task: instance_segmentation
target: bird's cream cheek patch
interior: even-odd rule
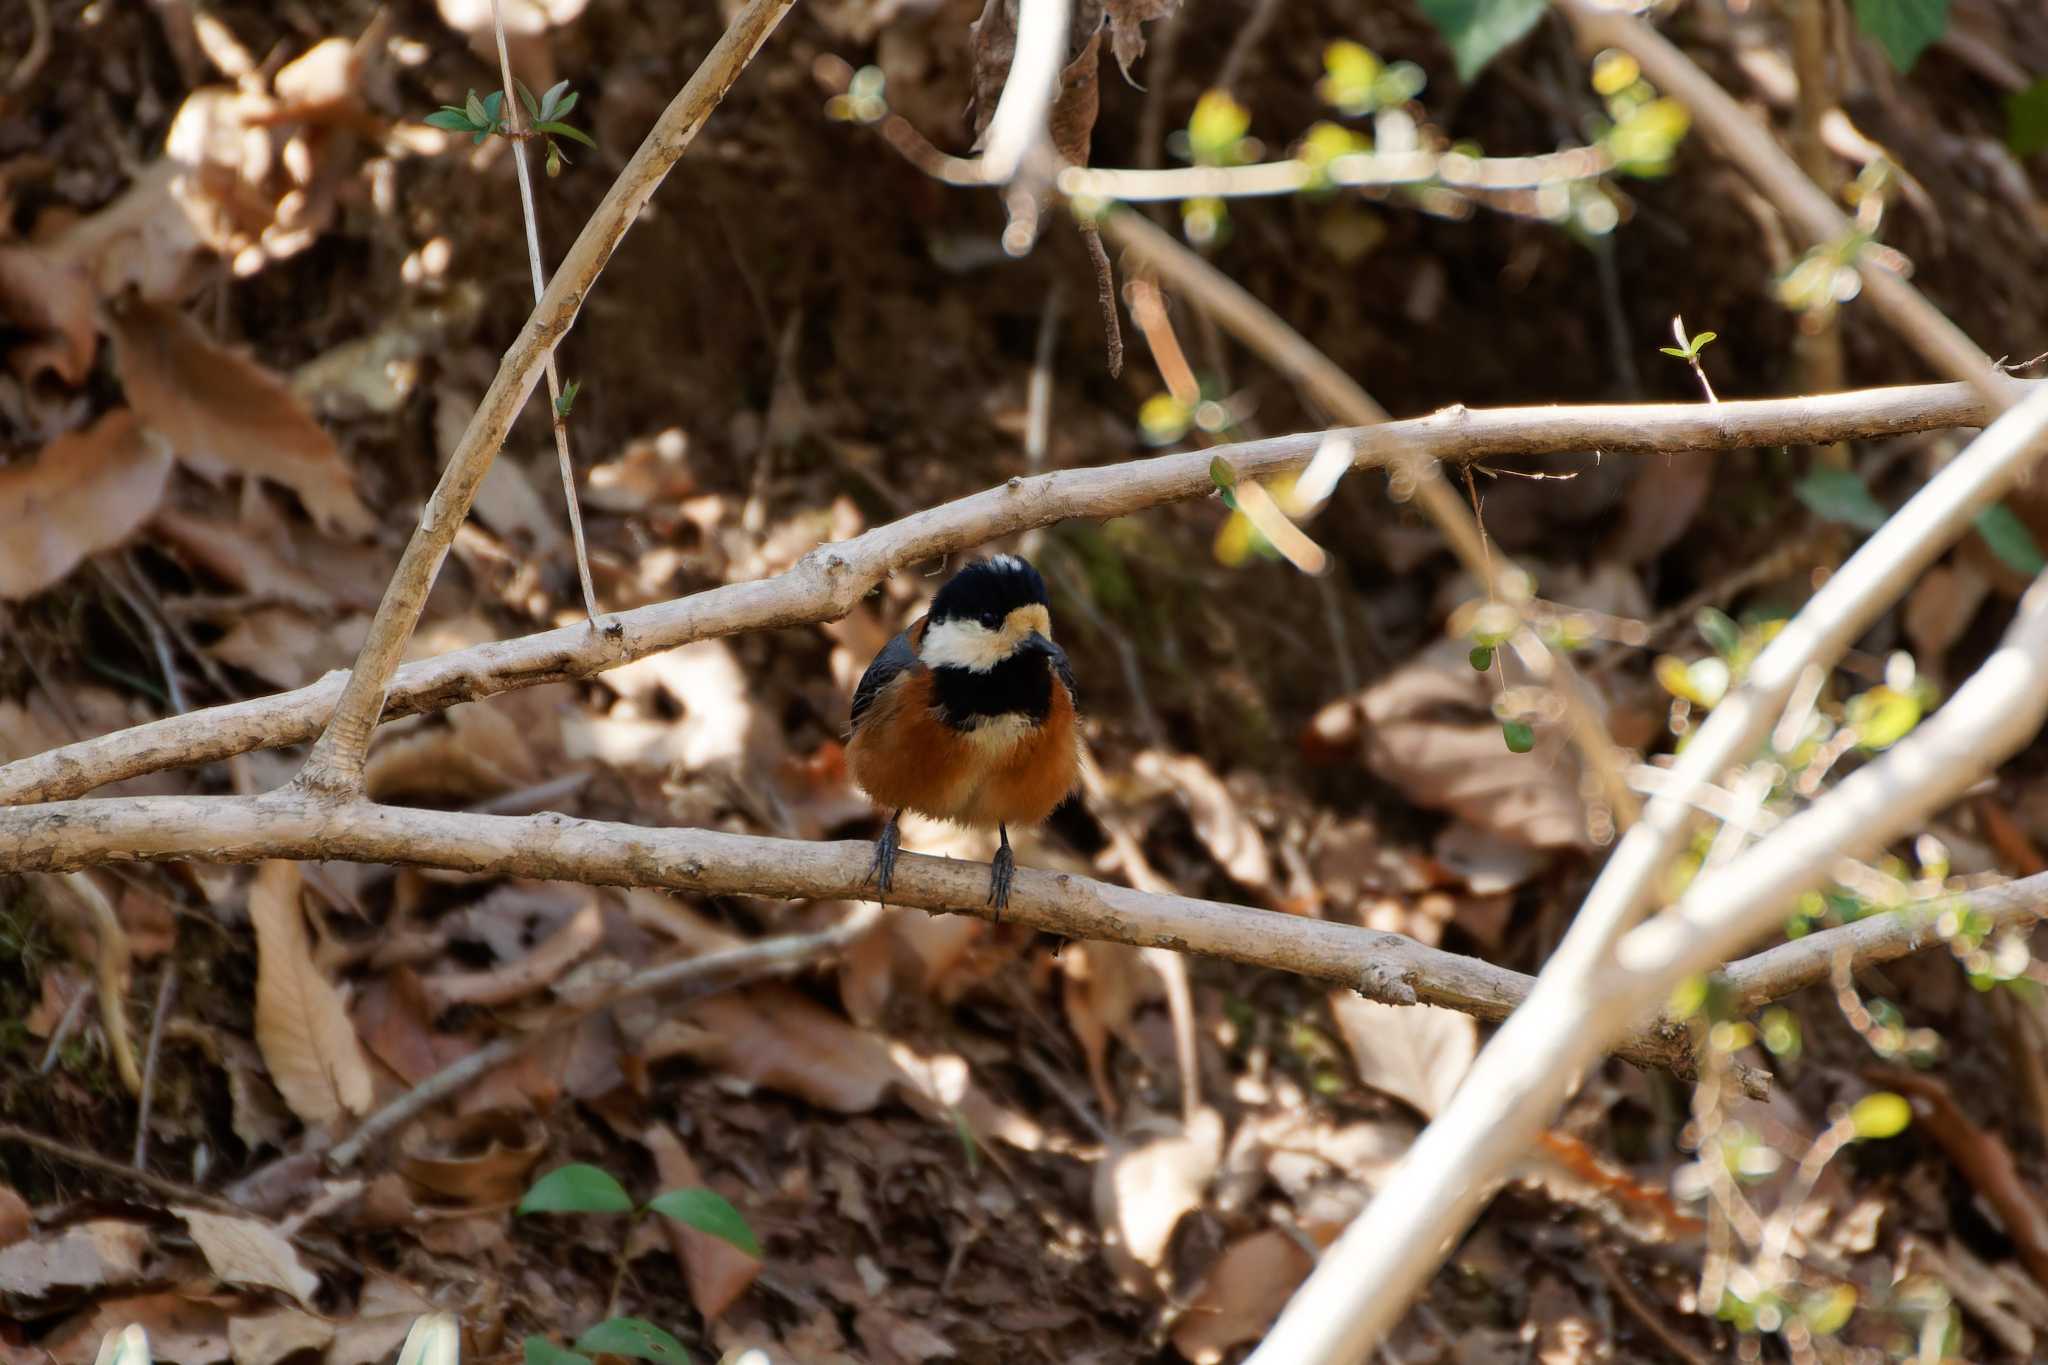
[[[940,622],[928,627],[920,653],[921,659],[931,667],[956,667],[978,672],[989,671],[1007,655],[1008,647],[1002,637],[974,621],[957,619]]]

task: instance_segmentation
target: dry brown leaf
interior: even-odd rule
[[[30,337],[10,347],[7,362],[18,377],[30,381],[47,368],[65,385],[81,385],[91,369],[97,345],[96,300],[85,270],[31,247],[0,244],[0,318]]]
[[[369,1052],[409,1086],[415,1085],[477,1049],[475,1040],[463,1035],[437,1031],[419,978],[411,968],[399,967],[373,978],[356,997],[352,1013],[357,1032]]]
[[[1433,1119],[1463,1079],[1477,1053],[1477,1023],[1468,1015],[1428,1005],[1392,1006],[1369,1000],[1350,991],[1335,991],[1329,996],[1331,1010],[1353,1055],[1360,1079],[1367,1085],[1403,1100]]]
[[[166,506],[156,517],[155,528],[160,537],[181,550],[188,560],[261,601],[287,603],[314,610],[326,610],[335,604],[335,595],[330,587],[280,554],[262,536],[219,519],[202,519]]]
[[[12,1186],[0,1184],[0,1251],[26,1238],[33,1225],[33,1213],[29,1205]]]
[[[310,1309],[320,1286],[319,1277],[305,1267],[289,1241],[275,1228],[260,1220],[219,1214],[195,1208],[174,1206],[171,1211],[183,1220],[213,1273],[224,1283],[259,1286],[279,1290]]]
[[[1135,758],[1132,769],[1141,778],[1170,788],[1187,810],[1196,833],[1217,863],[1236,881],[1250,889],[1265,890],[1271,886],[1273,869],[1265,842],[1222,779],[1198,755],[1145,751]]]
[[[294,862],[273,861],[264,863],[250,887],[249,908],[258,943],[255,1033],[273,1080],[291,1108],[308,1124],[326,1123],[343,1113],[362,1114],[372,1102],[372,1076],[338,990],[321,972],[313,960],[300,906],[300,870]]]
[[[684,1269],[693,1305],[706,1320],[717,1319],[749,1288],[762,1268],[762,1263],[723,1239],[689,1227],[671,1218],[659,1219]],[[677,1136],[665,1125],[651,1125],[640,1136],[653,1158],[663,1190],[699,1186],[705,1184],[695,1163]]]
[[[352,119],[364,110],[358,90],[362,75],[362,63],[354,42],[338,36],[324,39],[277,71],[272,86],[282,106],[279,118],[320,122]]]
[[[1170,1288],[1160,1274],[1174,1230],[1186,1214],[1201,1206],[1222,1159],[1224,1136],[1222,1118],[1215,1110],[1201,1109],[1188,1127],[1162,1120],[1151,1133],[1138,1133],[1097,1166],[1092,1198],[1106,1258],[1128,1291],[1157,1300]]]
[[[63,578],[86,556],[121,543],[156,510],[162,498],[170,465],[167,443],[143,429],[134,411],[116,408],[87,429],[62,436],[45,447],[33,461],[0,469],[0,598],[22,600]]]
[[[36,1239],[16,1241],[0,1250],[0,1292],[26,1300],[39,1300],[59,1290],[97,1292],[134,1285],[145,1278],[151,1257],[151,1239],[147,1227],[127,1220],[97,1219],[71,1225]]]
[[[230,1352],[235,1365],[274,1365],[302,1352],[322,1352],[334,1338],[335,1326],[317,1317],[297,1309],[286,1307],[256,1314],[240,1313],[230,1319],[228,1325]]]
[[[1586,847],[1590,844],[1576,761],[1546,721],[1535,725],[1539,741],[1534,752],[1517,755],[1506,750],[1500,722],[1493,717],[1489,678],[1470,669],[1463,644],[1452,640],[1431,648],[1362,695],[1365,765],[1416,805],[1449,812],[1502,837],[1535,848]]]
[[[1211,1365],[1224,1359],[1234,1346],[1261,1338],[1313,1265],[1313,1258],[1295,1239],[1283,1231],[1268,1228],[1249,1235],[1227,1247],[1175,1326],[1171,1338],[1176,1351],[1195,1365]]]
[[[838,1113],[863,1113],[875,1107],[898,1077],[884,1040],[858,1030],[789,987],[768,985],[711,997],[688,1006],[687,1017],[694,1034],[679,1048],[745,1081],[799,1097]]]
[[[322,527],[359,537],[375,528],[375,518],[356,496],[350,472],[333,440],[292,395],[281,378],[236,351],[219,345],[175,307],[133,302],[109,311],[117,368],[130,402],[151,428],[165,436],[183,463],[212,476],[233,473],[268,479],[292,490]]]
[[[398,1163],[401,1173],[415,1185],[439,1199],[479,1209],[503,1208],[513,1206],[527,1188],[530,1174],[546,1150],[546,1132],[532,1116],[501,1110],[463,1116],[450,1129],[430,1135],[416,1127],[407,1137]]]
[[[398,796],[470,800],[495,795],[539,781],[542,772],[525,734],[497,703],[479,702],[453,706],[443,714],[444,724],[426,724],[408,733],[384,732],[373,748],[365,768],[365,786],[372,799],[386,801]]]
[[[103,1300],[61,1325],[40,1343],[59,1365],[88,1365],[96,1360],[102,1339],[110,1332],[119,1332],[132,1324],[141,1326],[147,1334],[151,1358],[162,1365],[213,1365],[230,1357],[226,1315],[218,1305],[171,1291]]]
[[[1145,45],[1141,25],[1166,18],[1178,8],[1180,0],[1107,0],[1107,21],[1111,36],[1113,53],[1126,80],[1131,82],[1131,65],[1144,53]]]
[[[329,627],[292,608],[274,607],[236,613],[226,636],[206,646],[207,652],[222,662],[254,674],[281,688],[294,689],[352,661],[367,633],[368,616],[355,616]]]
[[[53,258],[86,272],[101,298],[110,298],[133,286],[146,299],[174,302],[187,296],[203,277],[197,263],[207,248],[212,224],[221,217],[188,168],[166,158],[149,165],[120,196],[94,214],[72,224],[46,245]]]
[[[440,973],[422,981],[424,1001],[431,1016],[459,1004],[501,1006],[553,985],[571,966],[596,948],[603,937],[603,922],[593,893],[570,919],[523,957],[484,971]]]

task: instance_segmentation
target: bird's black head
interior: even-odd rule
[[[1016,610],[1032,607],[1047,608],[1049,601],[1045,584],[1037,570],[1019,556],[1001,555],[967,564],[935,595],[928,617],[934,626],[949,621],[972,621],[991,631],[1000,631]]]
[[[934,670],[938,703],[950,722],[969,729],[991,717],[1018,715],[1036,722],[1047,714],[1053,685],[1069,686],[1065,653],[1052,642],[1047,590],[1039,572],[1019,557],[1004,555],[966,565],[942,588],[933,601],[919,649],[920,658]]]

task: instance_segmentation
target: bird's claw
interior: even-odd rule
[[[1006,840],[991,861],[991,879],[988,903],[995,911],[995,923],[1000,924],[1002,912],[1006,907],[1014,871],[1014,857]]]

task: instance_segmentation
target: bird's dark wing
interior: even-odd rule
[[[889,683],[907,671],[920,665],[908,633],[898,634],[878,653],[861,678],[851,702],[850,727],[857,730],[866,712],[880,696]]]
[[[1063,649],[1056,648],[1052,657],[1053,665],[1057,676],[1066,689],[1070,697],[1078,707],[1079,699],[1077,685],[1071,669],[1068,657]]]

